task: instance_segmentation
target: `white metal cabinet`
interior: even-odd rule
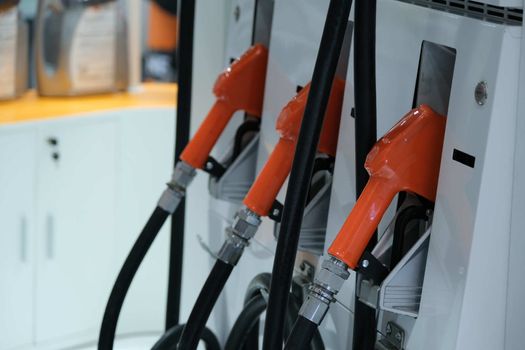
[[[38,168],[37,215],[38,236],[37,243],[35,338],[37,344],[69,338],[96,338],[115,267],[113,263],[115,220],[116,152],[116,121],[106,114],[103,118],[96,117],[68,119],[42,124],[39,128],[37,144],[39,164]]]
[[[173,108],[137,109],[120,112],[119,123],[118,183],[116,187],[117,191],[117,250],[114,261],[116,268],[112,280],[116,279],[117,274],[140,232],[155,206],[170,177],[173,168],[175,128],[175,112]],[[162,332],[164,328],[168,273],[168,257],[170,238],[170,220],[168,219],[159,233],[135,276],[125,300],[120,317],[118,327],[118,335],[136,332]],[[105,301],[109,295],[109,290],[106,291]]]
[[[32,130],[9,127],[0,131],[0,279],[0,327],[1,331],[0,342],[0,349],[9,349],[30,345],[32,341],[33,294],[33,258],[34,228],[31,219],[33,215],[33,208],[35,160],[34,148],[35,144],[35,134]]]

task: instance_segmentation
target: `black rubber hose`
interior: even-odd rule
[[[322,37],[311,82],[311,86],[298,139],[297,145],[286,194],[282,220],[273,267],[268,309],[265,324],[263,350],[274,350],[282,348],[283,338],[283,330],[288,299],[302,221],[318,143],[326,109],[332,86],[348,20],[352,0],[331,0],[328,10]]]
[[[105,311],[99,335],[98,346],[98,350],[112,350],[119,316],[127,293],[134,277],[140,265],[153,242],[169,215],[169,213],[159,207],[156,207],[132,248],[121,269],[111,292]]]
[[[178,82],[177,103],[176,124],[174,164],[178,162],[181,154],[189,141],[190,131],[192,92],[193,52],[194,35],[195,0],[167,0],[163,3],[168,3],[174,7],[178,4],[179,8],[178,27],[178,39],[179,47],[177,51],[177,65]],[[170,249],[165,326],[166,330],[180,323],[180,308],[181,300],[184,238],[185,234],[185,199],[183,198],[171,218]]]
[[[237,319],[232,328],[225,344],[224,350],[237,350],[245,348],[247,349],[246,343],[259,320],[260,316],[266,309],[267,304],[265,299],[262,294],[258,294],[247,303]],[[250,348],[250,350],[254,350],[256,349]],[[258,328],[257,333],[258,335]]]
[[[168,330],[154,345],[151,350],[176,350],[176,344],[180,337],[183,331],[184,325],[177,325]],[[203,341],[207,350],[221,350],[221,348],[217,338],[208,328],[205,328],[202,334],[201,340]]]
[[[304,350],[308,349],[317,329],[317,325],[306,318],[302,316],[299,316],[296,321],[293,328],[290,336],[287,341],[284,350]]]
[[[375,65],[376,0],[356,0],[355,9],[354,38],[354,76],[355,126],[356,184],[356,193],[358,198],[366,185],[369,176],[364,166],[367,155],[374,145],[377,138],[376,86]],[[361,302],[356,295],[354,299],[355,307],[353,330],[353,350],[373,350],[375,346],[376,328],[375,310]],[[376,243],[376,239],[371,239],[366,250],[371,250]]]
[[[376,142],[377,138],[376,86],[375,69],[375,24],[376,0],[356,0],[355,5],[354,44],[354,84],[356,87],[354,94],[355,98],[355,144],[356,166],[356,188],[358,197],[366,185],[369,177],[368,173],[364,166],[368,154]]]
[[[177,345],[177,349],[182,350],[195,350],[197,346],[202,333],[205,328],[206,323],[219,296],[233,269],[233,266],[220,260],[217,260],[206,281],[196,301]]]

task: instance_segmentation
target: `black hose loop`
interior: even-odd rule
[[[237,350],[246,348],[246,343],[252,334],[252,331],[258,322],[261,315],[266,309],[266,301],[262,294],[257,294],[247,303],[234,324],[225,345],[224,350]],[[257,330],[257,336],[258,334],[258,328]],[[254,348],[249,350],[255,350]]]
[[[151,350],[176,350],[176,344],[180,337],[183,331],[184,325],[177,325],[168,330],[154,345]],[[202,334],[201,339],[204,343],[207,350],[221,350],[219,342],[217,338],[212,331],[207,328],[205,328]]]

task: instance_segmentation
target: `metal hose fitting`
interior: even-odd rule
[[[244,207],[238,211],[235,216],[232,225],[226,229],[226,234],[227,238],[225,242],[218,253],[218,259],[228,264],[235,266],[241,257],[245,247],[249,245],[249,241],[256,233],[261,223],[261,219],[259,215],[251,211],[250,209]]]
[[[324,260],[320,270],[315,277],[314,282],[309,288],[308,294],[299,312],[300,315],[319,326],[327,313],[331,303],[335,302],[335,297],[343,285],[350,275],[347,264],[331,256]]]
[[[192,167],[183,161],[178,161],[173,172],[171,180],[167,183],[167,187],[161,196],[158,202],[158,206],[172,215],[185,195],[187,187],[190,185],[196,174],[196,170]]]

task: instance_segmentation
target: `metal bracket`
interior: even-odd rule
[[[226,168],[216,160],[213,157],[209,156],[205,164],[205,166],[203,170],[212,176],[216,178],[221,178],[224,174],[226,172]]]
[[[284,205],[277,200],[276,199],[273,203],[268,215],[269,218],[278,223],[280,223],[282,219],[282,214],[284,206]]]
[[[393,322],[388,322],[386,326],[385,334],[383,335],[381,339],[377,342],[376,347],[377,350],[403,350],[404,348],[405,336],[405,332],[400,326]]]
[[[361,258],[358,269],[356,271],[362,275],[366,278],[371,279],[376,283],[379,284],[385,279],[389,272],[389,270],[373,255],[370,252],[366,251]]]

